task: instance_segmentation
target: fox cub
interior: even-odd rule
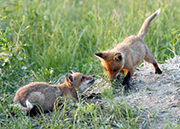
[[[43,109],[44,112],[52,111],[55,105],[56,105],[62,100],[57,100],[62,96],[63,98],[64,96],[66,100],[70,99],[77,100],[77,90],[81,93],[85,91],[87,88],[93,84],[95,80],[95,76],[88,76],[84,75],[81,73],[74,73],[73,71],[69,71],[69,73],[67,73],[64,83],[57,85],[52,85],[42,82],[33,82],[20,88],[16,93],[13,102],[13,106],[18,106],[22,109],[21,110],[31,114],[35,114],[39,113],[41,111],[38,109]]]
[[[122,85],[125,85],[125,89],[126,91],[129,87],[129,82],[133,74],[133,68],[144,60],[152,64],[155,70],[155,73],[159,74],[163,73],[162,72],[158,66],[157,62],[156,61],[148,48],[148,47],[144,42],[143,40],[146,35],[151,21],[160,13],[160,9],[158,9],[158,10],[145,19],[145,20],[138,34],[139,35],[133,35],[128,37],[124,39],[122,43],[117,44],[114,48],[108,51],[104,51],[99,53],[95,53],[95,57],[96,56],[100,59],[103,66],[105,70],[108,75],[108,78],[112,81],[115,79],[122,70],[125,70],[125,76]]]

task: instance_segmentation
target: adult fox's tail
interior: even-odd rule
[[[158,10],[145,19],[144,23],[143,23],[141,28],[138,34],[138,36],[142,38],[143,40],[146,35],[151,21],[160,13],[161,9],[158,9]]]

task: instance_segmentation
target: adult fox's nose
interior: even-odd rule
[[[110,81],[114,81],[116,79],[109,79]]]

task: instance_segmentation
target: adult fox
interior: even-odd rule
[[[126,91],[129,87],[129,82],[133,74],[133,67],[137,65],[144,60],[150,63],[154,66],[155,72],[155,73],[159,74],[163,73],[162,72],[158,66],[157,62],[156,61],[148,48],[148,47],[144,42],[143,40],[146,35],[151,21],[160,13],[160,9],[158,9],[158,10],[145,19],[145,20],[138,34],[139,35],[132,35],[124,39],[122,43],[117,44],[114,48],[108,51],[104,51],[99,53],[95,53],[95,57],[96,55],[101,61],[104,68],[108,75],[108,77],[111,81],[114,80],[123,69],[125,70],[125,76],[122,85],[126,85],[125,89]]]

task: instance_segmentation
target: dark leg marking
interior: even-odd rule
[[[162,72],[159,67],[157,63],[153,63],[153,65],[155,69],[155,74],[162,74]]]
[[[33,105],[33,107],[29,112],[28,110],[27,115],[29,115],[31,117],[35,116],[39,114],[40,114],[39,107],[37,105]]]
[[[82,95],[81,94],[81,98],[91,99],[95,98],[93,99],[100,99],[101,97],[101,93],[93,93],[88,96]]]
[[[125,90],[128,90],[130,88],[129,83],[129,82],[131,78],[131,74],[128,70],[128,73],[124,78],[122,85],[126,85],[125,88]]]

